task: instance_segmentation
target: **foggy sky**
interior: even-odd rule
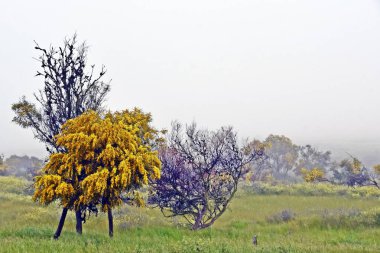
[[[204,0],[180,1],[176,0],[96,1],[0,1],[0,26],[1,30],[0,51],[0,109],[0,153],[11,154],[45,156],[44,147],[34,139],[30,130],[23,129],[11,122],[13,115],[10,108],[23,94],[32,99],[32,93],[43,87],[43,79],[34,76],[39,67],[38,62],[32,58],[40,55],[34,48],[34,39],[43,47],[60,45],[65,37],[77,32],[80,40],[86,40],[90,46],[88,63],[100,67],[103,63],[109,71],[104,79],[112,79],[111,90],[107,100],[107,109],[116,110],[137,106],[153,114],[154,126],[168,128],[172,119],[187,123],[195,120],[200,126],[212,129],[225,125],[231,125],[239,132],[239,136],[262,139],[271,133],[287,135],[297,144],[313,144],[322,149],[329,149],[336,153],[355,152],[360,157],[380,157],[380,0],[300,0],[296,1],[252,0]]]

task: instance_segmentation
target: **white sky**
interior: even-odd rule
[[[337,153],[352,152],[362,157],[380,158],[380,1],[372,0],[276,0],[200,0],[182,1],[178,0],[72,1],[40,1],[0,0],[0,109],[0,152],[9,155],[13,153],[41,156],[45,155],[43,145],[33,138],[30,130],[25,130],[11,122],[13,115],[10,108],[23,94],[32,99],[32,93],[42,87],[43,79],[33,77],[40,64],[32,58],[39,55],[33,48],[35,39],[41,46],[60,45],[64,37],[77,32],[80,40],[86,40],[90,46],[89,63],[100,67],[103,63],[108,69],[107,77],[113,81],[107,103],[109,109],[114,110],[137,106],[152,113],[157,127],[169,127],[171,121],[177,119],[183,122],[197,121],[199,125],[212,129],[225,125],[233,125],[241,137],[264,138],[271,133],[287,135],[297,144],[311,144]]]

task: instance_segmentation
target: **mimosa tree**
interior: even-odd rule
[[[307,168],[302,168],[300,171],[305,182],[318,182],[329,181],[325,176],[325,175],[324,171],[318,168],[314,168],[310,170],[306,169]]]
[[[45,174],[37,178],[35,184],[36,189],[33,199],[46,205],[58,199],[66,212],[62,217],[54,238],[58,238],[63,227],[67,210],[79,210],[94,206],[101,206],[101,211],[108,212],[109,228],[109,235],[113,236],[113,227],[112,208],[122,203],[122,194],[133,190],[147,184],[150,179],[154,180],[160,178],[160,162],[157,152],[152,149],[152,144],[158,141],[158,131],[150,126],[151,116],[138,109],[131,111],[125,111],[113,113],[108,113],[103,117],[92,110],[76,118],[69,120],[63,125],[61,133],[56,136],[56,142],[59,147],[63,147],[68,152],[60,152],[51,155],[49,161],[43,169]]]

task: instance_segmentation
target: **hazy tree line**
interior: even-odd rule
[[[320,151],[309,145],[298,146],[285,136],[271,135],[262,141],[257,140],[241,143],[232,127],[222,127],[216,130],[198,129],[195,123],[187,126],[175,121],[169,131],[156,129],[152,125],[152,116],[137,108],[115,112],[105,111],[104,106],[105,98],[110,89],[109,83],[102,80],[106,72],[103,66],[97,75],[94,66],[87,67],[87,46],[83,43],[79,45],[75,36],[65,40],[62,47],[45,49],[36,44],[35,49],[42,54],[38,59],[41,65],[36,75],[43,78],[44,88],[35,93],[35,104],[24,97],[12,106],[15,116],[13,121],[22,127],[31,129],[36,139],[44,143],[50,155],[44,163],[35,158],[20,158],[14,155],[4,160],[1,156],[0,173],[19,175],[14,168],[25,168],[28,179],[33,178],[35,190],[33,200],[43,204],[48,204],[58,201],[62,207],[62,213],[54,238],[56,239],[60,236],[68,211],[74,211],[76,216],[76,229],[78,234],[82,234],[82,225],[90,213],[107,212],[109,224],[109,235],[113,236],[113,222],[112,209],[123,203],[144,205],[144,199],[139,189],[149,187],[148,204],[159,208],[165,216],[183,216],[195,231],[212,225],[224,212],[237,190],[239,182],[243,179],[250,182],[261,181],[286,183],[304,180],[310,182],[325,181],[353,186],[360,185],[373,185],[378,187],[375,171],[380,171],[379,166],[368,170],[354,157],[339,163],[331,160],[331,152]]]
[[[332,153],[329,151],[320,151],[310,145],[301,146],[294,144],[287,136],[274,135],[270,135],[263,141],[256,140],[246,146],[254,144],[257,148],[259,144],[263,149],[263,156],[259,159],[246,164],[240,177],[252,182],[261,181],[275,183],[290,183],[303,181],[307,173],[317,169],[324,175],[319,180],[337,184],[344,184],[351,186],[378,185],[376,180],[379,169],[379,165],[369,168],[367,167],[357,158],[347,154],[347,158],[340,161],[333,160],[331,157]],[[34,157],[12,155],[6,158],[0,154],[0,175],[22,177],[31,180],[40,173],[45,162],[41,159]],[[163,162],[168,153],[165,147],[160,150],[160,157]],[[188,129],[196,128],[196,124],[191,124]],[[171,130],[174,131],[179,131],[178,125]],[[168,140],[174,137],[170,135]],[[173,125],[178,124],[183,128],[178,122]]]
[[[357,158],[347,153],[347,158],[341,161],[332,160],[330,151],[321,151],[309,145],[301,146],[294,144],[288,137],[280,135],[270,135],[261,143],[265,148],[265,158],[255,163],[251,163],[244,176],[247,181],[255,182],[256,181],[264,181],[272,183],[293,183],[303,181],[311,182],[322,181],[336,184],[340,184],[350,186],[374,186],[379,188],[379,182],[380,166],[376,165],[372,168],[367,167]]]
[[[13,176],[22,177],[31,180],[40,173],[41,168],[43,167],[44,161],[36,157],[22,156],[12,155],[6,158],[2,155],[0,155],[0,175],[5,176]]]

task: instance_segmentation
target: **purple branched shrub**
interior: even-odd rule
[[[245,165],[251,162],[262,158],[264,151],[262,147],[249,145],[242,148],[238,146],[236,134],[231,127],[223,127],[216,131],[198,130],[195,124],[183,128],[179,122],[172,123],[172,129],[168,136],[167,143],[159,148],[159,155],[162,163],[161,178],[153,183],[153,190],[148,202],[159,208],[166,217],[183,216],[194,230],[210,227],[224,212],[237,190],[239,180]]]

